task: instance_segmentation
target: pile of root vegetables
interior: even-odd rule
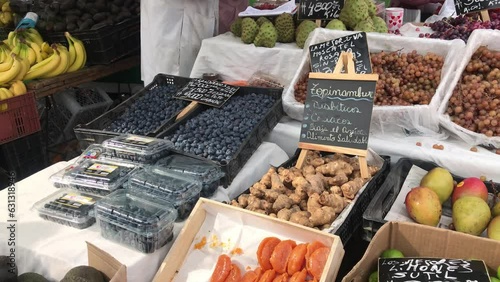
[[[320,152],[309,151],[301,169],[295,168],[272,168],[256,183],[249,189],[250,193],[241,195],[230,204],[252,211],[261,213],[287,221],[318,229],[324,229],[330,227],[332,223],[339,215],[354,199],[359,191],[370,179],[362,179],[358,159],[341,154],[328,155],[322,156]],[[378,172],[379,168],[375,166],[368,166],[371,177]]]

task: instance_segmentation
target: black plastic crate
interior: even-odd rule
[[[136,100],[144,95],[149,91],[159,86],[168,85],[177,85],[179,88],[184,86],[192,79],[188,78],[163,74],[158,74],[150,84],[114,108],[108,111],[87,124],[77,125],[74,129],[75,134],[82,150],[86,149],[89,145],[96,143],[102,143],[103,141],[120,135],[120,133],[103,130],[106,128],[118,117],[122,115]],[[174,122],[178,113],[172,117],[159,128],[153,132],[146,134],[148,136],[153,137],[158,135],[163,130]]]
[[[379,171],[374,175],[357,199],[352,208],[349,214],[341,225],[334,234],[340,237],[344,246],[345,246],[356,233],[361,231],[363,214],[369,205],[379,188],[386,179],[389,173],[390,169],[391,158],[388,156],[380,156],[385,160]],[[301,149],[298,149],[290,159],[280,165],[279,167],[289,168],[295,166],[299,156]],[[241,194],[249,194],[250,190],[248,189]],[[322,153],[325,154],[333,154],[331,153]],[[235,199],[236,199],[240,196],[238,195]]]
[[[82,41],[85,47],[87,54],[87,65],[108,64],[129,55],[138,53],[140,49],[140,17],[134,17],[113,25],[104,26],[98,29],[82,31],[72,31],[71,35]],[[53,43],[61,43],[66,46],[68,46],[66,37],[63,32],[54,32],[46,33],[41,32],[42,37],[47,41]]]
[[[207,160],[220,166],[225,175],[221,181],[223,187],[227,188],[245,164],[260,145],[267,134],[271,132],[284,114],[281,97],[283,90],[282,88],[241,87],[235,95],[246,95],[251,93],[272,95],[277,99],[274,104],[264,117],[254,128],[242,143],[239,148],[228,162],[224,161],[220,162],[209,160],[200,156],[188,153],[181,150],[174,149],[174,151],[180,154],[203,160]],[[209,108],[209,106],[201,105],[195,110],[181,119],[161,133],[157,135],[157,138],[162,138],[176,131],[179,126],[185,123],[191,118],[204,110]]]
[[[0,166],[5,170],[10,171],[8,172],[14,171],[16,174],[15,180],[19,181],[45,168],[47,164],[45,147],[44,146],[41,131],[7,143],[0,146]]]
[[[413,165],[415,165],[425,170],[429,171],[438,166],[436,163],[429,162],[407,158],[401,158],[396,164],[392,166],[391,170],[385,181],[373,198],[363,215],[363,227],[364,231],[363,236],[365,240],[370,241],[381,226],[387,222],[384,218],[388,213],[396,200],[403,184],[405,181],[407,176]],[[495,193],[500,187],[500,185],[489,181],[488,182],[484,182],[490,193]],[[452,174],[454,180],[458,182],[462,181],[464,177],[457,176]]]

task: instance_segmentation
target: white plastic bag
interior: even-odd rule
[[[460,63],[456,66],[456,71],[452,80],[448,85],[442,102],[438,110],[440,123],[444,127],[470,145],[481,145],[492,146],[496,148],[500,148],[500,136],[488,137],[486,135],[474,132],[464,128],[452,122],[449,116],[446,112],[448,107],[448,102],[452,95],[453,91],[460,79],[463,71],[469,62],[472,56],[477,49],[482,46],[486,46],[491,50],[500,51],[500,30],[474,30],[469,38],[465,51],[460,57],[461,58]]]
[[[416,50],[420,54],[431,52],[443,56],[445,60],[441,74],[441,82],[429,105],[399,106],[374,106],[371,128],[371,134],[386,134],[390,132],[415,132],[419,134],[437,136],[439,131],[439,121],[437,110],[452,79],[461,56],[465,48],[465,44],[462,40],[444,41],[446,40],[413,38],[377,33],[366,33],[370,52],[391,51],[400,51],[406,53]],[[318,28],[310,36],[306,43],[301,63],[291,83],[286,90],[283,99],[284,111],[291,117],[302,121],[304,106],[295,100],[294,91],[294,86],[310,69],[308,46],[355,33],[351,31],[341,31]]]

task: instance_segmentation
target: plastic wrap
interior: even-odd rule
[[[460,61],[456,67],[456,72],[451,82],[447,85],[444,97],[438,111],[439,115],[440,124],[448,130],[470,145],[484,145],[490,147],[500,148],[500,136],[488,137],[486,135],[474,132],[464,128],[452,122],[446,111],[448,107],[448,102],[452,95],[454,89],[458,83],[465,68],[469,62],[472,56],[477,49],[482,46],[487,46],[490,50],[500,51],[500,31],[494,30],[474,30],[469,38],[468,43],[464,52],[460,54]]]
[[[152,253],[163,246],[173,238],[173,231],[174,221],[177,216],[176,210],[165,202],[139,194],[134,194],[124,190],[119,190],[102,199],[96,203],[95,208],[96,217],[100,227],[102,236],[107,239],[117,242],[145,253]]]
[[[262,87],[273,88],[283,88],[283,84],[281,79],[276,76],[262,72],[263,71],[257,71],[252,75],[248,81],[248,86]]]
[[[173,143],[167,140],[146,137],[128,134],[124,135],[121,135],[111,139],[105,140],[102,144],[107,150],[106,154],[109,154],[110,156],[135,162],[148,163],[152,163],[169,154],[169,150],[173,148]]]
[[[445,57],[443,68],[441,74],[441,82],[429,105],[399,106],[374,106],[371,128],[371,134],[406,131],[417,131],[421,134],[435,135],[439,130],[439,122],[437,111],[455,71],[458,62],[465,48],[465,43],[461,40],[446,41],[442,40],[432,39],[409,38],[393,35],[374,33],[367,33],[367,38],[370,52],[393,51],[410,52],[416,49],[419,54],[424,54],[428,52],[432,52]],[[309,52],[304,52],[299,68],[285,93],[283,98],[284,110],[291,117],[301,121],[303,117],[304,105],[295,100],[294,91],[294,85],[310,70],[309,61]],[[350,31],[340,31],[316,28],[314,32],[310,34],[305,46],[306,51],[310,45],[323,42],[354,33]]]
[[[83,229],[89,227],[95,223],[94,212],[94,205],[96,201],[100,199],[100,197],[79,192],[68,189],[61,189],[34,204],[33,209],[38,210],[39,216],[46,220],[73,227],[79,229]]]
[[[181,221],[188,217],[199,198],[202,188],[201,183],[196,179],[183,174],[175,173],[159,166],[147,166],[143,170],[137,171],[131,175],[125,187],[133,193],[146,195],[150,197],[157,198],[168,203],[177,209],[178,216],[177,221]]]
[[[215,192],[220,184],[221,180],[224,175],[220,167],[210,162],[181,155],[172,155],[158,161],[155,165],[160,168],[197,180],[202,183],[201,197],[211,197]]]

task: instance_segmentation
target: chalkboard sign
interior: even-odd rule
[[[449,282],[488,282],[490,281],[484,261],[474,260],[450,259],[428,258],[402,258],[384,259],[380,258],[378,264],[379,282],[428,282],[432,281]]]
[[[232,86],[213,80],[193,79],[183,88],[176,93],[175,97],[180,99],[192,101],[216,107],[220,107],[221,106],[238,91],[239,87]]]
[[[491,9],[500,8],[500,0],[455,0],[455,6],[457,14],[461,15],[473,12],[478,12],[478,11]]]
[[[376,80],[357,81],[349,80],[345,80],[313,79],[311,72],[308,84],[308,90],[305,103],[305,109],[300,138],[300,142],[307,143],[331,146],[345,147],[355,149],[366,150],[367,146],[376,87]]]
[[[372,73],[371,63],[367,40],[365,32],[361,32],[313,45],[309,47],[311,70],[311,72],[332,73],[340,57],[340,55],[343,51],[352,53],[354,58],[355,70],[356,74],[361,74]]]
[[[301,0],[299,6],[299,19],[322,20],[329,20],[338,18],[341,10],[344,4],[344,0]]]

